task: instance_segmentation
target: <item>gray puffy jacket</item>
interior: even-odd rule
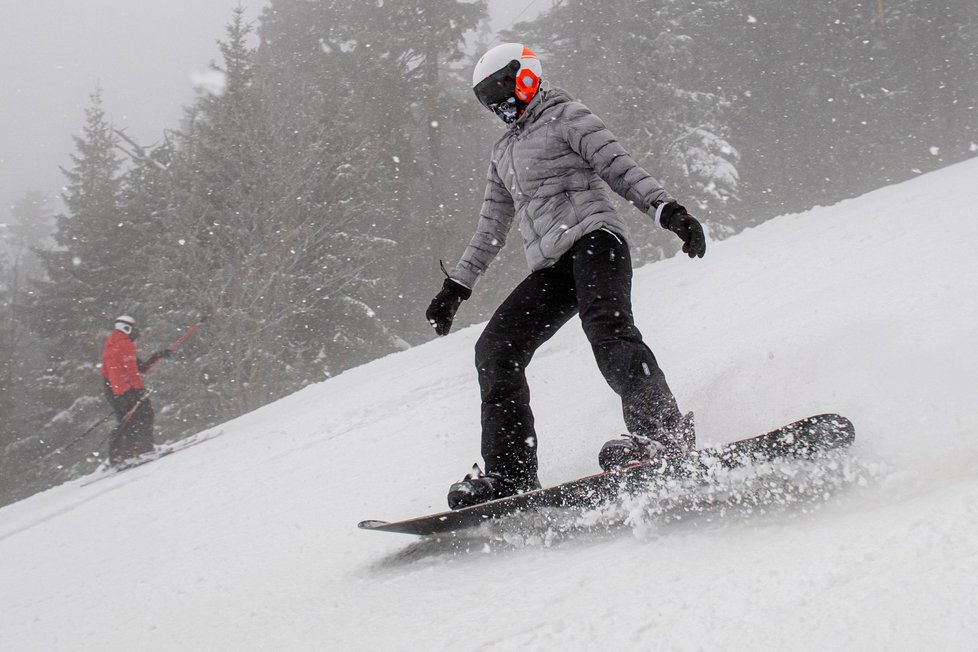
[[[583,235],[604,227],[626,238],[627,226],[615,210],[610,193],[611,189],[646,213],[653,214],[672,198],[651,175],[638,165],[596,115],[561,89],[539,92],[521,116],[494,145],[484,200],[476,231],[450,277],[468,287],[473,287],[506,242],[514,217],[518,217],[528,265],[531,272],[551,266]]]

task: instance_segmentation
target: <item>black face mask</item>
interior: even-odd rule
[[[525,108],[524,104],[514,97],[511,97],[503,102],[491,104],[488,108],[507,124],[512,124],[519,118]]]

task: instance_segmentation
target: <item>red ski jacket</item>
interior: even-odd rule
[[[110,383],[113,394],[119,395],[132,389],[143,389],[143,384],[138,362],[135,345],[126,334],[114,329],[107,338],[103,354],[101,375]]]

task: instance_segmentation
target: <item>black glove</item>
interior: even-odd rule
[[[449,333],[456,313],[462,301],[468,299],[471,295],[471,290],[450,278],[446,278],[442,288],[431,302],[425,314],[428,321],[435,329],[438,336],[443,336]]]
[[[152,367],[161,359],[167,358],[172,354],[171,350],[167,348],[153,354],[147,359],[145,363],[140,363],[139,368],[140,372],[146,372]]]
[[[662,209],[659,219],[661,226],[677,234],[683,241],[682,251],[691,258],[704,256],[706,249],[706,241],[703,229],[699,222],[687,212],[684,207],[675,202],[669,202]]]

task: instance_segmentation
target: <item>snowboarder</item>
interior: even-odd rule
[[[578,313],[602,375],[621,399],[628,436],[607,442],[599,453],[599,462],[605,470],[657,454],[669,454],[693,448],[692,422],[683,416],[654,356],[634,324],[630,298],[632,273],[626,224],[613,208],[609,187],[683,240],[683,251],[692,258],[705,255],[706,241],[701,224],[632,159],[595,113],[560,89],[541,90],[542,67],[536,54],[523,44],[507,43],[491,49],[476,63],[472,88],[481,104],[509,125],[492,150],[485,195],[477,227],[467,248],[425,313],[438,335],[447,335],[459,307],[505,243],[508,231],[517,217],[530,272],[494,313],[474,347],[482,400],[482,451],[485,473],[478,468],[450,488],[447,502],[454,509],[539,488],[536,437],[525,370],[535,351],[574,315]]]
[[[116,466],[136,456],[154,451],[153,433],[154,412],[142,380],[142,375],[161,359],[168,357],[172,351],[168,348],[155,353],[145,362],[138,359],[134,342],[140,336],[134,318],[123,314],[115,320],[113,330],[106,339],[103,355],[101,373],[103,377],[105,395],[115,413],[120,425],[112,432],[109,447],[109,462]]]

